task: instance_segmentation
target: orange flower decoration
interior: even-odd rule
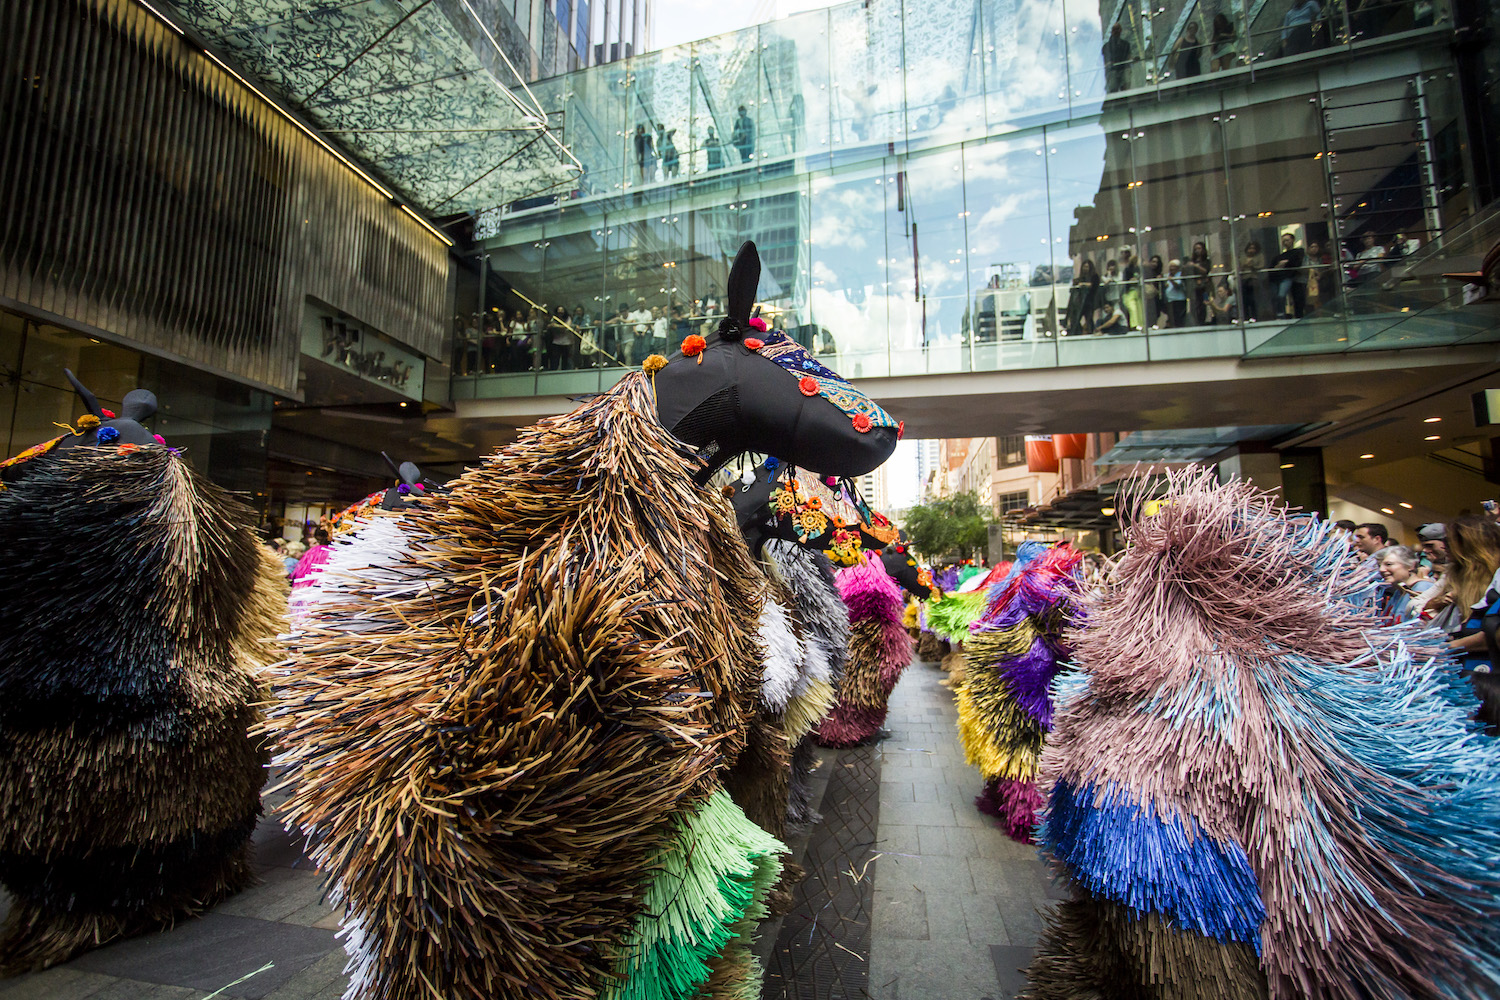
[[[861,413],[855,415],[853,419],[853,425],[856,430],[861,433],[868,433],[872,426],[870,418],[866,415]]]
[[[810,397],[817,395],[820,387],[817,381],[810,376],[804,376],[799,381],[799,388],[803,395]]]
[[[697,356],[699,365],[701,364],[702,354],[707,345],[704,337],[694,334],[685,338],[681,346],[681,352],[686,356]]]
[[[743,343],[746,348],[752,351],[758,351],[764,346],[764,342],[760,339],[751,337],[744,339]]]

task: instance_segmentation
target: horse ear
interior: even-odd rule
[[[727,314],[742,330],[748,323],[758,287],[761,270],[761,264],[754,241],[746,241],[739,250],[732,266],[728,281],[728,299]]]
[[[121,418],[139,422],[144,421],[156,413],[158,408],[158,399],[151,391],[144,389],[135,389],[126,394],[122,402]]]
[[[95,396],[81,383],[70,369],[64,368],[65,375],[89,413],[96,417],[103,417],[102,409]]]

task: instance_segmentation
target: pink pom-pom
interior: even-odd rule
[[[759,316],[750,318],[747,325],[751,328],[760,332],[766,332],[768,328],[766,321]]]
[[[166,445],[165,439],[162,435],[158,434],[153,434],[153,438],[157,443],[162,445]]]

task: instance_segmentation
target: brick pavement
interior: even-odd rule
[[[1005,1000],[1017,989],[1040,928],[1037,906],[1055,893],[1033,849],[1012,843],[971,805],[981,780],[962,760],[953,702],[935,665],[914,663],[890,699],[890,739],[847,760],[827,753],[819,778],[826,782],[828,769],[849,765],[880,779],[833,783],[833,795],[848,796],[848,802],[823,801],[820,808],[877,816],[871,845],[868,819],[861,835],[848,843],[850,872],[867,876],[851,919],[874,923],[849,935],[859,962],[869,962],[865,975],[815,976],[813,961],[790,982],[777,983],[776,994],[797,1000],[839,1000],[867,995],[877,1000]],[[335,936],[337,918],[297,844],[273,824],[263,820],[255,835],[261,884],[222,904],[209,914],[163,932],[110,945],[40,974],[0,981],[0,1000],[206,1000],[209,996],[255,1000],[337,1000],[343,992],[345,955]],[[8,903],[0,892],[0,917]],[[847,971],[850,960],[838,949]]]

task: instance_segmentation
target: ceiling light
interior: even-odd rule
[[[1373,459],[1375,456],[1371,453],[1367,453],[1360,456],[1358,456],[1362,459]]]
[[[1411,504],[1404,502],[1399,502],[1397,505],[1405,509],[1413,509]]]
[[[1115,512],[1115,507],[1105,507],[1101,509],[1101,514],[1105,516],[1112,516]]]
[[[404,401],[403,401],[399,403],[400,407],[404,408],[408,406],[408,402]]]
[[[1294,467],[1294,463],[1286,463],[1279,465],[1282,470],[1289,469]]]
[[[1381,508],[1381,512],[1390,515],[1394,515],[1395,513],[1393,509],[1387,508]]]
[[[1441,422],[1442,418],[1439,416],[1432,417],[1428,417],[1423,420],[1424,423],[1432,423]]]
[[[1425,441],[1431,441],[1440,440],[1441,436],[1439,435],[1429,435],[1424,438]]]

